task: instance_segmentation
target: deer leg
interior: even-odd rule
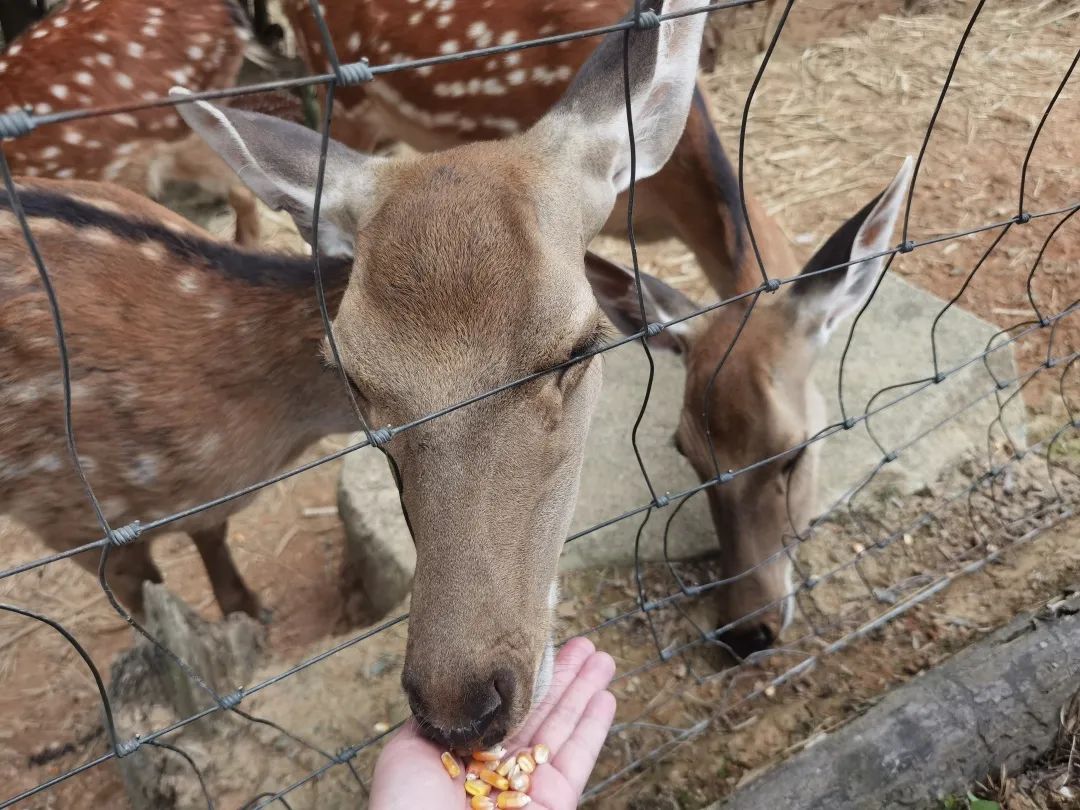
[[[227,523],[222,523],[215,527],[190,533],[202,558],[217,601],[223,615],[228,615],[235,612],[243,612],[256,619],[260,618],[261,606],[256,596],[250,591],[237,571],[226,544]]]
[[[143,617],[143,582],[161,583],[163,579],[160,571],[151,558],[149,542],[142,540],[125,546],[110,548],[106,570],[106,582],[119,602],[136,618]],[[71,558],[96,577],[98,573],[100,555],[85,553]]]

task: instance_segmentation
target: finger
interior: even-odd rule
[[[559,701],[538,729],[534,739],[547,745],[550,749],[553,755],[557,755],[576,727],[590,701],[595,694],[607,688],[615,672],[615,663],[607,653],[596,652],[589,657],[574,680],[567,688]]]
[[[569,685],[576,677],[587,660],[595,651],[595,647],[589,639],[582,637],[577,637],[567,642],[560,650],[556,657],[553,679],[547,692],[536,705],[522,727],[507,744],[512,747],[528,747],[532,742],[536,731],[548,716],[553,706],[557,704]]]
[[[464,800],[457,801],[458,797],[464,796],[462,775],[455,780],[450,780],[440,760],[441,751],[437,746],[420,736],[414,720],[409,720],[387,743],[377,761],[371,792],[370,806],[388,810],[409,810],[418,806],[465,807]]]
[[[553,761],[556,768],[564,777],[570,786],[575,796],[580,796],[590,776],[615,716],[616,700],[610,691],[602,691],[592,696],[578,724]]]

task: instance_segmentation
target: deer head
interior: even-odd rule
[[[866,301],[885,266],[884,257],[863,259],[887,249],[910,181],[913,162],[908,158],[889,187],[833,233],[801,271],[807,278],[785,286],[771,297],[763,293],[736,341],[749,299],[729,304],[708,315],[678,323],[651,340],[650,345],[679,353],[687,366],[684,406],[675,438],[676,448],[689,460],[702,481],[714,481],[727,470],[738,470],[765,459],[775,460],[706,489],[721,549],[722,577],[731,581],[718,590],[721,607],[718,628],[743,618],[723,639],[739,656],[768,647],[790,621],[793,608],[792,565],[783,543],[803,530],[817,505],[817,444],[790,453],[824,426],[824,400],[809,378],[813,363],[838,325]],[[635,334],[642,326],[633,272],[589,254],[587,272],[602,306],[620,330]],[[692,300],[658,279],[641,274],[649,322],[664,322],[687,316],[700,308]],[[776,278],[791,277],[797,268],[793,265],[768,267]],[[784,239],[779,228],[760,228],[765,239]],[[848,262],[849,266],[820,274],[819,270]],[[776,250],[773,255],[791,257],[787,251]]]
[[[604,39],[559,103],[527,133],[506,141],[469,145],[431,155],[391,160],[365,156],[334,143],[329,150],[319,225],[320,250],[354,257],[352,275],[332,327],[342,364],[371,426],[400,425],[567,360],[605,339],[605,324],[583,268],[584,251],[631,178],[623,90],[623,34]],[[573,514],[585,438],[601,382],[601,361],[593,358],[527,382],[396,435],[386,446],[399,468],[403,501],[417,546],[417,563],[403,683],[422,728],[445,746],[489,745],[515,730],[547,686],[551,673],[557,561]],[[198,103],[180,106],[185,118],[271,208],[287,210],[310,239],[320,135],[301,127],[251,112]],[[680,136],[690,104],[704,23],[703,15],[691,15],[651,31],[629,33],[631,97],[638,135],[638,176],[649,176],[664,164]],[[696,0],[667,0],[646,5],[662,13],[690,8]]]

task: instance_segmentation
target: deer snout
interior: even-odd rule
[[[512,714],[518,689],[516,676],[510,669],[500,668],[478,677],[461,677],[461,673],[440,672],[435,674],[438,682],[431,682],[425,675],[407,669],[403,676],[403,686],[422,734],[444,748],[476,749],[490,747],[507,737],[512,730]],[[448,686],[450,680],[456,681],[456,685]]]

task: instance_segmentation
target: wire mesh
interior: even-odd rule
[[[634,565],[635,593],[608,618],[579,632],[596,637],[615,627],[646,627],[652,648],[649,658],[618,673],[616,687],[663,669],[682,667],[689,672],[678,688],[657,696],[646,715],[614,726],[606,753],[584,800],[601,800],[626,787],[644,769],[714,727],[736,728],[745,710],[933,598],[958,579],[985,569],[1011,550],[1072,516],[1078,475],[1055,453],[1080,426],[1067,388],[1079,354],[1055,345],[1055,329],[1080,306],[1079,300],[1057,309],[1037,300],[1033,288],[1046,249],[1065,232],[1080,202],[1044,211],[1027,210],[1029,166],[1038,141],[1080,59],[1079,50],[1055,87],[1047,87],[1047,105],[1033,133],[1018,182],[1014,217],[917,239],[909,231],[922,162],[969,38],[983,12],[985,0],[974,5],[930,116],[907,194],[900,244],[874,254],[789,277],[771,276],[753,228],[744,185],[745,146],[754,99],[796,2],[786,1],[746,97],[739,135],[738,170],[739,201],[761,284],[686,314],[650,324],[635,239],[636,143],[630,97],[631,32],[691,14],[716,14],[762,0],[732,0],[659,16],[636,3],[625,20],[608,26],[431,57],[380,64],[341,61],[319,3],[310,3],[331,71],[304,77],[198,92],[183,101],[219,99],[276,89],[323,86],[325,104],[315,197],[313,268],[318,307],[330,353],[342,369],[327,302],[318,243],[318,222],[337,88],[375,81],[384,75],[608,35],[622,37],[624,87],[631,161],[627,226],[642,329],[541,371],[516,379],[400,425],[372,430],[343,371],[340,379],[365,439],[230,493],[158,518],[112,527],[82,467],[73,423],[70,351],[60,303],[6,157],[10,143],[36,129],[84,119],[178,104],[175,98],[43,114],[24,109],[0,115],[0,134],[9,139],[0,152],[0,176],[47,299],[54,326],[62,382],[67,450],[100,526],[100,536],[67,550],[0,570],[0,582],[82,554],[99,553],[98,582],[114,610],[212,700],[208,707],[163,726],[124,736],[118,729],[100,668],[77,638],[52,618],[24,606],[0,604],[0,610],[46,624],[65,638],[92,674],[103,710],[110,751],[0,801],[0,809],[23,803],[92,768],[151,746],[183,760],[210,808],[216,800],[193,755],[168,738],[198,721],[228,712],[250,724],[268,726],[322,760],[318,767],[277,790],[253,795],[242,807],[291,806],[288,799],[329,772],[344,766],[359,794],[367,790],[356,760],[398,729],[401,722],[337,751],[239,708],[245,700],[407,621],[408,615],[396,616],[276,675],[227,694],[218,694],[201,674],[145,629],[114,596],[105,570],[111,549],[146,541],[154,531],[234,501],[366,447],[377,447],[397,470],[387,444],[393,437],[633,341],[641,345],[649,372],[630,439],[649,498],[637,506],[569,535],[573,543],[619,522],[640,519]],[[762,301],[781,290],[871,259],[885,258],[885,269],[849,327],[835,396],[841,418],[800,441],[738,467],[726,468],[705,425],[713,470],[700,483],[677,492],[661,492],[652,481],[637,439],[650,402],[655,366],[649,342],[664,330],[735,307],[742,312],[729,346],[710,373],[702,409],[708,415],[729,357]],[[681,508],[693,498],[778,464],[786,464],[787,492],[803,453],[858,427],[880,450],[880,462],[805,526],[788,502],[787,531],[782,548],[734,574],[716,576],[670,558],[668,548]],[[846,394],[844,372],[857,329],[895,260],[925,247],[985,234],[992,235],[987,247],[934,320],[928,336],[934,360],[927,376],[880,389],[857,411]],[[948,366],[939,356],[938,327],[1014,229],[1057,217],[1027,275],[1029,316],[1000,331],[985,347]],[[993,400],[998,415],[987,428],[986,458],[973,461],[964,478],[948,495],[914,501],[885,520],[863,507],[882,471],[976,406]],[[987,373],[983,385],[923,429],[892,442],[874,433],[874,418],[981,364]],[[754,610],[708,629],[690,615],[689,606],[780,561],[790,561],[795,574],[788,591]],[[883,584],[882,561],[956,512],[964,514],[974,540],[962,555],[945,559],[936,571]],[[1064,420],[1043,440],[1026,447],[1011,434],[1006,413],[1033,380],[1057,373]],[[790,604],[797,606],[801,635],[742,658],[728,643],[733,633]],[[799,564],[799,551],[828,531],[852,538],[851,554],[811,576]],[[992,363],[1020,341],[1046,339],[1043,364],[1008,376],[995,371]],[[663,528],[664,574],[657,574],[641,557],[640,538],[654,512],[670,511]],[[858,578],[866,597],[832,613],[817,603],[816,594],[843,576]],[[1037,466],[1045,478],[1024,505],[1011,496],[1017,475],[1031,476]],[[667,708],[692,702],[700,710],[691,722],[663,722]],[[714,648],[735,658],[733,665],[710,670],[697,655]]]

